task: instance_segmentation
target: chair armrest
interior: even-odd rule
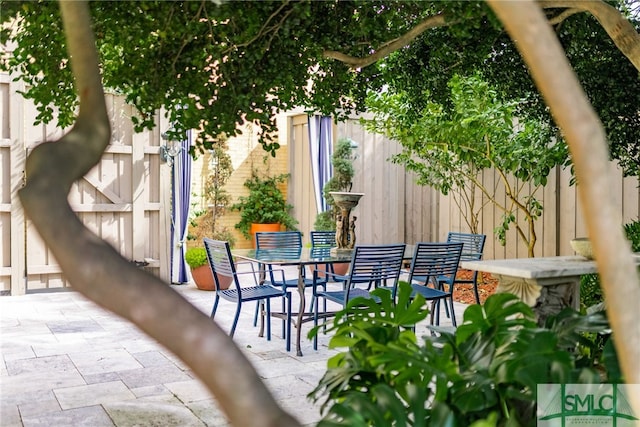
[[[261,281],[261,272],[254,269],[250,271],[246,271],[240,272],[236,271],[236,276],[238,280],[237,284],[240,284],[239,275],[251,275],[253,278],[253,286],[259,286]],[[285,277],[284,270],[280,269],[273,269],[270,273],[280,273],[282,277],[282,281],[284,284]],[[268,282],[265,277],[263,283]]]
[[[239,261],[235,262],[236,267],[245,265],[249,265],[250,266],[252,271],[255,271],[255,263],[251,261]]]

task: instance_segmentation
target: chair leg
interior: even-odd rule
[[[286,305],[286,300],[289,300],[289,305],[290,307],[290,302],[291,294],[287,292],[287,295],[283,296],[282,299],[282,314],[289,313],[292,311],[290,309],[286,311],[284,310],[286,310],[285,303]],[[286,333],[287,323],[290,323],[283,316],[282,325],[282,335],[284,339],[286,337]]]
[[[287,301],[286,322],[287,326],[286,337],[286,351],[289,352],[291,348],[291,320],[292,294],[288,292],[287,297]]]
[[[433,325],[434,325],[435,312],[436,300],[432,300],[431,302],[430,317],[430,324]]]
[[[323,300],[323,313],[327,313],[327,300],[325,297]],[[323,328],[323,333],[326,334],[326,320],[325,320]],[[328,282],[327,284],[324,288],[326,292],[326,286],[328,286]]]
[[[318,314],[319,306],[318,297],[316,297],[314,303],[314,310],[313,308],[314,316],[314,328],[317,328],[318,324]],[[314,350],[317,350],[317,346],[318,334],[317,331],[313,339],[313,346]],[[326,297],[325,299],[325,304],[326,302]]]
[[[477,304],[480,304],[480,300],[478,287],[478,283],[477,278],[478,272],[476,271],[473,276],[473,287],[475,299]]]
[[[242,304],[240,300],[237,305],[237,307],[234,319],[232,325],[230,333],[230,337],[233,338],[238,321],[241,310]]]
[[[454,309],[454,304],[453,295],[451,295],[449,299],[451,315],[452,326],[457,327],[457,324]]]
[[[270,298],[266,298],[266,316],[267,340],[270,341],[271,339],[271,319],[270,302]]]
[[[256,307],[254,316],[253,325],[255,328],[257,325],[258,317],[260,309],[260,300],[256,301]]]
[[[446,303],[445,305],[445,313],[448,319],[449,318],[451,317],[451,315],[449,311],[449,307]],[[442,283],[439,284],[439,289],[443,291],[444,291],[444,288]],[[440,303],[439,301],[441,300],[438,300],[438,308]],[[439,317],[438,318],[439,320]]]
[[[218,294],[216,293],[212,310],[212,311],[209,318],[214,319],[219,301],[220,298]]]

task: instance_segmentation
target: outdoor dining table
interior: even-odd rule
[[[306,247],[294,249],[289,248],[259,249],[236,249],[232,250],[232,255],[241,259],[257,263],[263,268],[266,265],[279,266],[298,266],[298,284],[297,288],[300,299],[299,309],[297,313],[291,313],[297,316],[295,323],[296,333],[296,352],[297,356],[302,356],[301,347],[301,332],[302,324],[306,321],[312,320],[312,313],[305,312],[305,294],[304,273],[306,266],[350,262],[352,257],[352,252],[348,251],[336,251],[329,247]],[[413,255],[414,246],[406,245],[404,258],[410,260]]]

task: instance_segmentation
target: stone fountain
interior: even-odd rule
[[[336,219],[336,239],[337,247],[333,249],[337,252],[349,252],[353,250],[356,241],[355,232],[355,222],[357,217],[351,217],[351,210],[358,205],[359,200],[365,193],[341,192],[331,192],[329,193],[333,198],[334,204],[339,210]]]

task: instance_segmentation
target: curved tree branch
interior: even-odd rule
[[[538,0],[538,4],[543,8],[563,8],[576,9],[591,13],[598,21],[614,43],[618,48],[631,62],[637,70],[640,70],[640,36],[630,22],[622,15],[618,9],[600,0],[596,1],[556,0]]]
[[[429,29],[451,25],[455,22],[453,21],[448,21],[446,17],[442,14],[437,14],[426,19],[419,23],[409,31],[398,38],[384,44],[374,53],[363,58],[354,57],[337,51],[330,50],[326,50],[322,53],[324,58],[335,59],[348,65],[352,68],[362,68],[372,64],[385,57],[391,53],[407,45],[422,33]]]
[[[532,73],[534,80],[567,140],[573,157],[576,175],[581,183],[578,187],[579,196],[585,207],[588,231],[593,244],[607,305],[607,313],[616,337],[614,341],[626,384],[640,383],[640,329],[637,322],[637,307],[640,300],[640,283],[637,270],[631,255],[630,244],[625,237],[612,200],[606,136],[598,117],[591,106],[566,58],[563,49],[538,6],[533,1],[507,2],[496,0],[489,0],[490,5],[504,24]],[[627,389],[635,413],[640,413],[640,396],[635,389]],[[570,2],[573,6],[579,2]]]
[[[227,335],[204,314],[159,279],[137,268],[126,260],[112,247],[92,233],[83,225],[67,203],[67,196],[71,185],[99,162],[102,154],[110,139],[110,128],[101,81],[98,59],[90,23],[89,9],[86,2],[61,1],[60,5],[71,63],[80,99],[80,110],[75,126],[58,141],[44,143],[34,149],[27,162],[27,184],[18,192],[26,213],[55,257],[73,288],[98,304],[131,321],[142,330],[181,358],[211,391],[232,424],[240,426],[300,426],[298,422],[279,407],[245,356]]]
[[[542,9],[566,8],[567,10],[549,21],[552,25],[560,22],[574,14],[588,12],[592,14],[600,23],[617,47],[640,72],[640,36],[632,25],[617,9],[601,0],[536,0]],[[365,67],[372,64],[407,45],[422,33],[429,29],[449,26],[458,22],[454,20],[448,20],[444,14],[439,14],[427,18],[419,23],[402,36],[384,44],[372,54],[361,58],[352,56],[338,51],[328,50],[323,51],[323,57],[337,60],[355,69]]]
[[[569,9],[565,10],[556,16],[552,17],[549,18],[549,23],[552,25],[556,25],[561,23],[570,17],[576,14],[583,13],[583,11],[578,9]]]

